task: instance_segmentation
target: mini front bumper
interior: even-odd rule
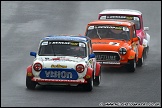
[[[118,62],[110,62],[104,61],[106,62],[100,62],[99,61],[100,65],[104,66],[115,67],[121,67],[126,65],[130,63],[128,61]]]
[[[115,61],[117,62],[111,61],[104,61],[100,62],[102,61],[96,61],[101,64],[114,65],[123,65],[128,64],[128,61],[121,61],[123,62]]]
[[[56,83],[68,83],[73,84],[71,83],[78,84],[86,83],[88,82],[84,79],[72,80],[67,80],[53,79],[43,79],[34,77],[30,80],[37,82],[43,82]]]

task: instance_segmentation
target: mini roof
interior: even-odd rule
[[[106,9],[102,11],[98,14],[123,14],[136,15],[141,15],[142,13],[140,11],[131,9]]]
[[[57,41],[61,40],[66,41],[75,41],[86,42],[90,40],[90,38],[86,36],[82,36],[72,35],[74,36],[70,35],[49,35],[51,36],[47,36],[42,39],[43,40],[53,40]]]
[[[113,25],[126,26],[130,26],[134,24],[133,22],[126,20],[94,20],[96,21],[92,21],[87,24],[90,25]]]

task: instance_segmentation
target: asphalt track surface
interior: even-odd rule
[[[104,107],[107,102],[135,102],[140,103],[144,102],[151,103],[156,103],[161,105],[161,1],[91,1],[43,1],[1,1],[1,106],[4,107],[79,107],[99,107],[99,105],[102,101]],[[134,73],[129,73],[124,69],[120,68],[118,69],[102,67],[102,76],[101,83],[98,87],[94,87],[92,92],[87,92],[83,91],[79,88],[49,87],[45,88],[39,87],[33,91],[27,89],[25,84],[26,72],[26,67],[31,64],[34,58],[29,55],[29,51],[37,51],[38,45],[41,38],[48,35],[63,34],[84,34],[85,28],[87,23],[97,19],[98,13],[104,9],[108,9],[109,8],[122,8],[135,9],[140,10],[143,14],[144,21],[144,25],[150,27],[150,30],[148,32],[151,36],[150,51],[148,57],[145,61],[144,65],[140,68],[138,67]]]

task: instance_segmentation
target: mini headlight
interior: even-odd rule
[[[76,70],[78,73],[82,73],[84,70],[84,65],[83,64],[79,64],[76,66]]]
[[[119,49],[119,53],[123,55],[126,54],[127,50],[126,48],[122,47]]]
[[[33,67],[35,71],[39,72],[42,68],[42,67],[41,63],[37,62],[38,63],[35,63]]]

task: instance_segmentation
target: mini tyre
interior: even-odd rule
[[[139,58],[137,64],[137,66],[141,67],[143,65],[144,59],[144,55],[142,55],[142,58]]]
[[[148,47],[145,47],[144,50],[144,59],[146,59],[148,55]]]
[[[93,78],[92,77],[88,79],[86,84],[83,85],[84,90],[87,91],[92,91],[93,87]]]
[[[128,62],[127,69],[129,72],[134,72],[136,68],[136,60],[134,58],[133,60],[129,60]]]
[[[101,80],[101,67],[100,70],[99,76],[95,76],[94,83],[95,86],[98,86],[100,84]]]
[[[26,87],[31,90],[34,90],[36,86],[37,83],[33,81],[32,81],[30,77],[26,76]]]

